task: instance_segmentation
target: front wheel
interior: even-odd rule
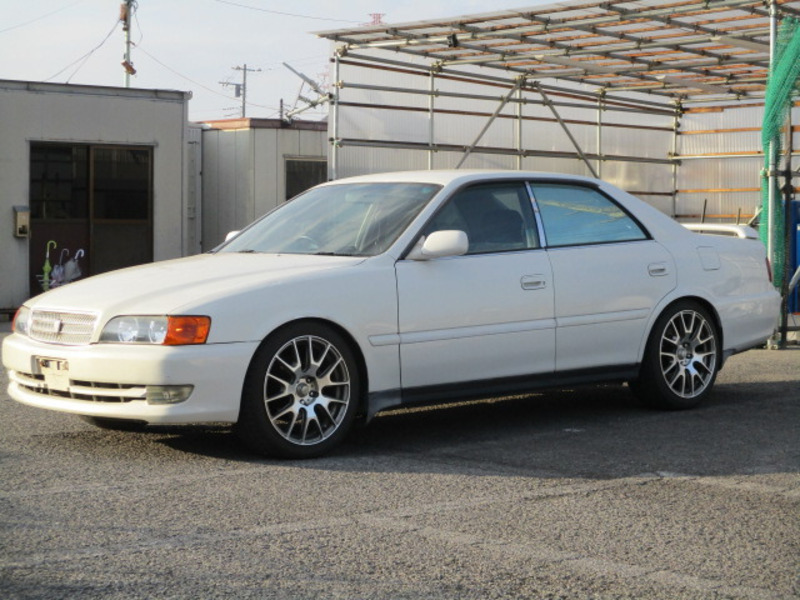
[[[356,413],[361,392],[361,382],[355,355],[346,340],[330,327],[315,323],[296,323],[279,330],[268,338],[257,351],[246,376],[239,420],[236,426],[237,433],[247,446],[260,454],[290,458],[307,458],[321,455],[340,442],[350,428]]]
[[[653,407],[673,410],[692,408],[696,406],[710,393],[719,368],[721,352],[720,340],[714,320],[706,309],[694,302],[682,301],[671,306],[658,318],[651,333],[645,353],[639,380],[630,383],[632,389],[642,402]]]

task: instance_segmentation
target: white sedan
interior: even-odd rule
[[[320,185],[277,208],[208,254],[120,270],[64,286],[27,301],[16,314],[13,333],[3,341],[3,363],[9,372],[9,395],[23,404],[80,415],[101,426],[229,422],[249,447],[262,454],[297,458],[319,455],[341,441],[356,419],[368,419],[388,407],[522,392],[537,388],[605,381],[626,381],[645,404],[668,409],[692,408],[708,395],[726,357],[765,342],[776,324],[780,300],[770,281],[764,248],[758,240],[695,234],[648,205],[607,183],[582,177],[526,172],[423,171],[357,177]]]

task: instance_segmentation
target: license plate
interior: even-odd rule
[[[43,376],[48,389],[60,391],[68,391],[70,382],[69,375],[69,366],[66,360],[40,357],[36,359],[39,370]]]

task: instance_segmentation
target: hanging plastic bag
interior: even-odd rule
[[[64,261],[65,255],[69,257],[69,249],[63,248],[60,254],[59,263],[52,267],[52,271],[50,277],[50,287],[53,288],[61,285],[66,282],[64,275],[65,270]]]
[[[64,279],[64,283],[68,283],[82,277],[82,271],[78,260],[85,255],[84,249],[79,249],[72,258],[68,260],[64,267],[64,271],[63,275]]]

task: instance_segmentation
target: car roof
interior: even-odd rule
[[[394,182],[414,182],[438,184],[445,186],[451,184],[464,184],[476,181],[506,179],[514,180],[547,178],[549,180],[595,182],[599,181],[589,177],[545,172],[506,170],[491,170],[487,169],[469,170],[441,169],[437,170],[402,171],[355,176],[336,180],[330,184],[349,183]]]

